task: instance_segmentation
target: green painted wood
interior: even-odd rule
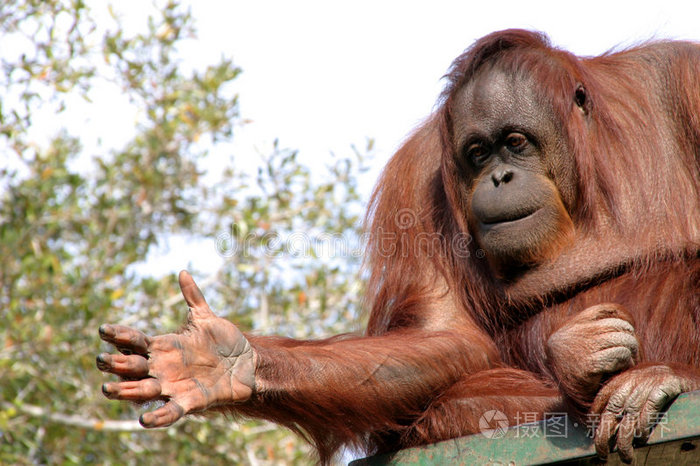
[[[350,462],[350,466],[420,465],[511,465],[515,466],[545,464],[587,465],[602,464],[596,459],[594,446],[587,427],[574,422],[566,416],[557,416],[537,423],[523,424],[505,429],[486,430],[482,433],[416,448],[406,449],[395,453],[371,457]],[[700,391],[680,395],[658,421],[647,445],[635,449],[637,465],[700,465]],[[485,418],[487,427],[499,427],[499,414],[494,412]],[[607,465],[622,464],[616,454],[610,454]]]

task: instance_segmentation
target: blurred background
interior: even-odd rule
[[[214,310],[246,331],[309,338],[362,329],[362,216],[375,179],[404,136],[432,111],[450,62],[476,39],[499,28],[518,27],[545,31],[555,44],[581,55],[593,55],[654,38],[700,39],[700,7],[682,2],[483,2],[413,2],[153,1],[12,0],[0,2],[0,464],[312,464],[304,442],[266,422],[217,417],[192,418],[163,430],[144,431],[136,421],[143,408],[106,400],[99,391],[107,377],[95,369],[95,355],[108,349],[96,336],[101,322],[123,323],[153,334],[177,330],[187,311],[177,288],[176,271],[185,268],[194,274]]]

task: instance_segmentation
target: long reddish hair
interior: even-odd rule
[[[516,76],[526,76],[537,84],[536,95],[541,102],[550,106],[568,143],[576,178],[576,201],[569,212],[580,235],[610,228],[616,238],[634,239],[639,245],[640,256],[655,256],[657,243],[697,247],[700,229],[698,160],[696,148],[700,145],[700,108],[689,108],[689,93],[700,88],[700,72],[673,80],[657,71],[660,67],[650,68],[660,76],[649,76],[650,66],[636,53],[649,45],[591,58],[581,58],[552,46],[544,34],[520,30],[507,30],[484,36],[455,60],[446,75],[447,83],[436,112],[417,129],[389,162],[373,193],[366,221],[370,236],[366,265],[369,271],[368,293],[370,316],[368,334],[377,334],[420,318],[418,310],[447,289],[457,294],[464,309],[483,327],[490,328],[495,316],[508,320],[513,313],[503,313],[503,294],[484,261],[478,258],[478,246],[472,240],[466,250],[455,246],[455,239],[471,239],[466,219],[466,205],[459,179],[452,137],[454,94],[481,69],[491,65]],[[417,248],[423,236],[438,234],[441,248]],[[658,102],[659,86],[672,86],[676,101]],[[680,69],[688,69],[688,59],[680,51],[674,61]],[[397,223],[398,213],[411,213],[413,220],[410,225]],[[669,121],[664,115],[677,115],[677,120]],[[677,147],[668,147],[668,141],[677,141]],[[393,249],[385,246],[393,238]]]

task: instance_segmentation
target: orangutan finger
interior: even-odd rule
[[[626,463],[631,463],[634,456],[634,451],[633,444],[635,433],[635,428],[637,417],[634,413],[627,413],[619,424],[617,432],[617,439],[616,444],[621,460]]]
[[[624,320],[633,325],[634,325],[634,320],[632,316],[623,306],[612,303],[604,303],[589,307],[582,311],[579,315],[595,320],[599,320],[611,318]]]
[[[184,298],[189,307],[190,319],[194,318],[194,319],[214,316],[201,291],[190,274],[184,270],[179,273],[179,285]]]
[[[163,406],[151,412],[142,414],[139,421],[143,427],[148,428],[166,427],[174,423],[186,414],[184,409],[180,405],[173,401],[170,401]]]
[[[147,376],[149,371],[148,362],[143,356],[137,355],[129,355],[102,353],[96,357],[97,368],[104,372],[107,372],[127,378],[143,378]]]
[[[600,422],[597,427],[594,440],[596,451],[599,457],[603,459],[607,458],[610,452],[612,442],[615,438],[617,432],[619,420],[615,414],[605,411],[600,417]]]
[[[103,384],[102,389],[103,394],[109,399],[124,400],[142,402],[155,400],[161,397],[161,385],[156,379],[150,378],[140,380],[108,383]]]
[[[118,325],[102,324],[99,329],[100,337],[105,341],[114,345],[118,350],[124,354],[137,354],[146,355],[148,346],[150,339],[147,335],[139,331],[126,326]]]

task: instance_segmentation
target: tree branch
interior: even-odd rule
[[[25,404],[15,405],[4,401],[1,405],[3,409],[14,409],[25,415],[44,418],[56,423],[99,431],[110,431],[123,432],[140,431],[145,430],[137,420],[105,420],[92,418],[88,418],[62,413],[53,413],[44,408],[38,406]]]
[[[163,430],[168,428],[152,428],[146,429],[140,425],[137,420],[108,420],[84,417],[62,413],[55,413],[38,406],[25,404],[17,405],[7,402],[0,402],[0,407],[6,410],[13,409],[25,415],[38,418],[44,418],[55,423],[98,431],[125,432]],[[280,427],[270,422],[264,422],[262,425],[242,430],[240,424],[236,423],[231,423],[231,428],[238,429],[244,436],[248,437],[280,429]],[[211,419],[199,419],[195,417],[189,417],[187,421],[200,423],[205,422],[216,424],[217,422]]]

